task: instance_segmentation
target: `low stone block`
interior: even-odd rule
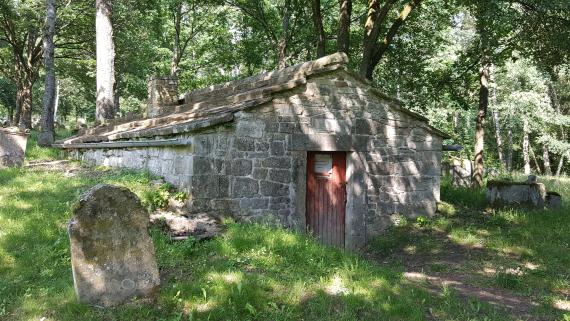
[[[487,184],[487,194],[486,192],[487,202],[492,206],[503,206],[507,205],[522,206],[538,208],[544,208],[546,199],[546,191],[545,186],[541,183],[519,182],[497,181],[489,181]]]
[[[157,294],[160,282],[154,247],[147,230],[149,217],[137,196],[126,188],[98,184],[82,195],[78,205],[74,210],[74,217],[69,224],[68,230],[71,248],[71,261],[76,294],[81,302],[104,306],[115,306],[125,302],[134,297],[153,297]]]
[[[549,208],[556,209],[561,207],[562,205],[562,200],[561,195],[555,192],[547,192],[546,199],[546,204]]]

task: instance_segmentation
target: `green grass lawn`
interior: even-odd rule
[[[376,241],[370,251],[388,259],[386,264],[360,256],[321,246],[306,236],[277,228],[260,225],[247,225],[228,222],[225,235],[199,244],[192,241],[172,242],[158,229],[151,231],[155,243],[162,280],[160,295],[155,305],[133,304],[114,309],[101,309],[80,304],[75,297],[70,265],[69,244],[66,229],[71,206],[82,192],[96,183],[103,182],[126,186],[146,200],[153,188],[149,184],[152,177],[144,173],[104,170],[83,172],[73,177],[64,177],[62,173],[35,169],[0,169],[0,320],[131,320],[515,320],[508,313],[477,299],[460,297],[452,290],[444,289],[439,293],[430,293],[421,283],[411,282],[403,276],[403,265],[394,253],[415,247],[414,256],[438,251],[437,236],[444,234],[457,246],[478,246],[486,250],[468,267],[480,269],[531,263],[536,269],[517,277],[504,273],[488,279],[474,280],[483,286],[495,286],[523,295],[538,297],[541,305],[532,312],[550,319],[569,320],[570,315],[551,307],[556,300],[568,295],[570,262],[568,209],[541,213],[506,210],[485,212],[477,209],[482,194],[444,188],[446,200],[452,200],[445,215],[434,219],[413,221],[391,230]],[[567,201],[570,196],[570,182],[566,181],[558,186]],[[440,272],[448,268],[434,264],[431,268]]]

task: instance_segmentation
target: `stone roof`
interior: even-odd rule
[[[295,88],[306,84],[308,77],[337,70],[342,70],[350,73],[347,68],[348,58],[344,53],[336,53],[322,58],[281,69],[238,80],[211,86],[186,93],[177,105],[160,107],[164,110],[159,117],[134,119],[133,117],[114,120],[110,123],[82,131],[79,135],[55,142],[54,147],[71,148],[87,148],[87,143],[109,142],[120,140],[165,136],[188,132],[232,121],[234,113],[260,105],[273,100],[273,94]],[[427,122],[426,118],[401,107],[401,103],[395,99],[387,96],[375,89],[371,88],[371,93],[394,102],[393,107],[413,117]],[[450,136],[426,124],[435,133],[445,138]],[[370,86],[370,82],[352,73],[350,74]]]

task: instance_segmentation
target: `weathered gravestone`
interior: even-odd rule
[[[158,291],[160,281],[153,244],[148,232],[149,217],[137,196],[126,188],[100,184],[95,186],[81,196],[79,203],[74,210],[75,217],[70,222],[68,231],[71,245],[71,258],[75,289],[79,299],[83,303],[106,306],[115,306],[135,297],[153,298]]]
[[[470,187],[471,185],[472,169],[472,165],[470,160],[466,159],[454,159],[452,165],[452,185],[457,186]]]
[[[0,168],[6,167],[21,166],[24,161],[28,134],[15,127],[9,128],[0,128]]]

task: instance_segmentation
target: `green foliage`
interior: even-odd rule
[[[174,187],[169,183],[164,183],[159,186],[155,188],[152,188],[144,193],[143,196],[142,201],[151,212],[157,209],[163,209],[167,207],[169,199],[173,196],[172,194]],[[178,193],[174,194],[178,196]]]
[[[30,134],[28,138],[26,150],[26,154],[25,161],[37,161],[58,160],[67,158],[66,152],[62,150],[57,148],[47,147],[42,147],[38,146],[37,141],[38,132],[34,130]],[[72,135],[71,131],[67,130],[56,130],[56,139],[62,139],[68,137]]]

